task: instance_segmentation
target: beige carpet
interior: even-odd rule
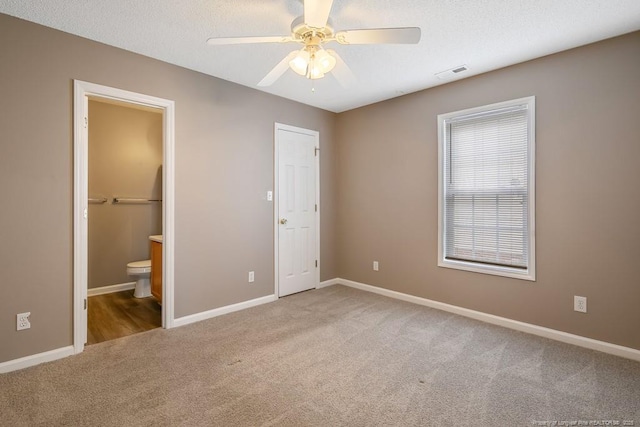
[[[0,376],[0,424],[4,426],[62,425],[85,426],[271,426],[402,426],[425,425],[488,426],[551,425],[555,422],[632,422],[640,427],[640,363],[493,326],[455,315],[340,286],[335,286],[282,298],[276,302],[172,330],[159,329],[89,347],[80,355]]]

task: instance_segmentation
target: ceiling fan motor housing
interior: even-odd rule
[[[334,36],[334,31],[330,19],[324,28],[316,28],[308,26],[304,21],[304,17],[300,16],[292,22],[291,27],[292,37],[296,40],[308,45],[321,45],[325,40],[330,39]]]
[[[344,30],[336,33],[329,16],[334,0],[303,0],[304,10],[303,16],[297,17],[291,24],[291,36],[235,37],[218,37],[208,38],[207,43],[213,45],[257,43],[298,43],[303,45],[302,49],[293,51],[284,58],[259,82],[257,86],[270,86],[290,68],[295,72],[310,79],[319,79],[339,65],[339,72],[332,75],[346,88],[353,80],[352,73],[336,51],[324,49],[323,44],[330,42],[337,42],[342,45],[387,43],[388,44],[414,44],[420,41],[420,27],[408,27]]]

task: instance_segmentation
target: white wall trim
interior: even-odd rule
[[[64,358],[74,354],[74,346],[67,346],[61,348],[40,353],[0,363],[0,374],[2,374],[22,369],[44,363]]]
[[[340,284],[345,286],[428,307],[441,310],[488,323],[574,345],[634,360],[640,362],[640,350],[609,343],[518,321],[419,297],[353,281],[339,278],[335,278],[319,283],[318,289]],[[274,294],[175,319],[173,323],[174,327],[182,326],[230,313],[272,302],[277,301],[278,297]],[[73,345],[65,347],[0,363],[0,374],[22,369],[39,364],[64,358],[75,354]]]
[[[173,327],[177,327],[186,325],[230,313],[250,308],[279,300],[275,295],[269,295],[267,296],[258,298],[226,306],[203,312],[174,319],[173,323]],[[12,360],[0,363],[0,374],[18,370],[37,365],[43,363],[53,361],[74,355],[76,352],[73,345]],[[103,289],[107,290],[116,287],[131,285],[126,283],[98,288],[94,290]],[[135,282],[132,282],[131,290],[135,287]]]
[[[87,292],[87,296],[89,297],[106,294],[118,292],[135,289],[136,282],[128,282],[124,283],[111,285],[95,288],[89,288]]]
[[[492,324],[570,344],[585,348],[602,352],[640,362],[640,350],[614,344],[552,329],[489,314],[440,302],[361,283],[344,279],[337,278],[322,282],[326,287],[335,284],[340,284],[357,289],[370,292],[448,312]]]
[[[85,306],[87,296],[87,263],[88,243],[87,220],[85,214],[88,207],[88,101],[90,97],[161,109],[163,113],[163,290],[162,325],[165,329],[173,327],[174,317],[174,266],[175,156],[175,105],[174,101],[77,80],[74,80],[74,209],[73,213],[74,227],[74,253],[73,342],[74,350],[76,354],[83,351],[87,333],[87,314]]]
[[[178,318],[175,319],[173,323],[174,327],[178,327],[205,320],[226,314],[246,309],[267,303],[273,302],[277,300],[277,296],[274,294],[254,299],[214,309],[199,313]]]
[[[317,288],[318,289],[319,289],[331,286],[342,283],[341,279],[335,278],[333,279],[332,279],[320,282]]]

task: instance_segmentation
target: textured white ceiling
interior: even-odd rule
[[[344,90],[331,75],[315,81],[315,92],[311,91],[312,82],[288,70],[273,86],[259,89],[256,85],[287,53],[297,48],[297,44],[277,44],[210,46],[205,41],[210,37],[289,35],[291,21],[303,13],[301,0],[0,0],[0,12],[138,53],[330,111],[339,112],[446,83],[433,75],[465,63],[470,69],[455,78],[463,78],[640,29],[640,0],[338,0],[334,1],[331,17],[336,30],[406,26],[416,26],[422,28],[422,39],[418,45],[331,45],[351,68],[357,80],[350,88]]]

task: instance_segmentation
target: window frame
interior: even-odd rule
[[[535,96],[530,96],[443,114],[437,115],[438,135],[438,266],[448,268],[526,280],[535,281],[535,185]],[[527,195],[528,199],[527,219],[528,223],[527,258],[527,269],[463,260],[445,259],[446,233],[447,229],[445,208],[447,165],[446,149],[449,136],[449,121],[470,116],[479,116],[502,109],[515,108],[523,105],[527,110],[527,129],[528,145],[527,149],[528,185]]]

